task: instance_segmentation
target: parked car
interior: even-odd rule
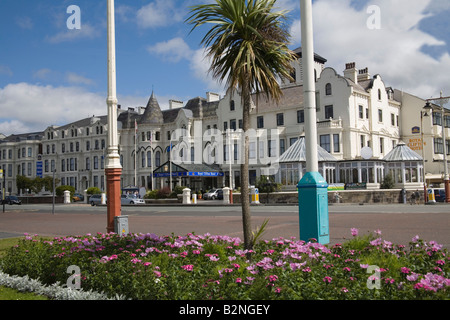
[[[79,201],[84,201],[84,195],[77,193],[75,193],[72,198],[72,199],[74,202]]]
[[[121,203],[122,205],[131,204],[145,204],[145,201],[142,199],[141,199],[135,195],[131,195],[131,194],[126,195],[122,194],[121,197]]]
[[[218,191],[217,199],[219,200],[223,200],[223,191],[224,190],[220,189]]]
[[[98,205],[102,203],[102,201],[101,194],[95,194],[91,196],[90,195],[89,202],[91,205],[92,206]]]
[[[435,201],[438,202],[445,202],[445,189],[434,189]]]
[[[205,200],[209,200],[207,199],[213,200],[218,199],[219,194],[219,190],[222,190],[220,189],[212,189],[207,192],[203,194],[203,199]]]
[[[4,200],[0,201],[3,203],[1,204],[7,204],[11,205],[15,204],[20,205],[22,204],[21,200],[16,196],[6,196]]]

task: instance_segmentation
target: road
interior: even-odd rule
[[[352,237],[350,229],[357,228],[360,234],[371,233],[376,230],[380,230],[383,239],[398,244],[408,245],[411,239],[417,235],[426,241],[435,241],[450,249],[450,204],[424,205],[394,204],[392,205],[329,205],[330,244],[341,242]],[[154,233],[158,235],[184,235],[190,232],[201,234],[207,233],[242,237],[241,209],[239,205],[223,205],[218,201],[203,201],[200,205],[140,206],[122,206],[122,216],[128,216],[129,231],[135,233]],[[55,236],[94,234],[98,232],[106,232],[106,206],[92,207],[86,204],[55,205],[54,213],[52,205],[44,204],[34,205],[28,204],[19,206],[5,206],[6,212],[0,212],[0,238],[22,236],[24,233]],[[290,205],[281,205],[273,206],[260,205],[251,207],[253,229],[262,224],[265,219],[270,219],[263,239],[270,239],[281,237],[287,238],[294,237],[298,239],[299,231],[298,206]]]

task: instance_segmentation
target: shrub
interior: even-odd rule
[[[245,251],[240,239],[227,236],[220,236],[188,234],[184,236],[157,236],[153,234],[130,234],[125,236],[98,233],[94,236],[58,237],[50,241],[34,236],[27,236],[16,246],[10,248],[0,262],[0,267],[5,273],[39,279],[45,285],[67,282],[67,267],[75,265],[80,269],[81,290],[102,292],[108,296],[119,295],[130,299],[185,300],[221,299],[230,300],[240,300],[347,299],[354,300],[367,299],[437,299],[449,299],[450,272],[448,252],[440,245],[415,238],[411,241],[409,249],[404,246],[396,246],[378,236],[357,236],[343,244],[337,244],[330,247],[318,243],[279,238],[256,243],[252,252]],[[379,286],[374,289],[368,286],[371,279]],[[374,275],[368,273],[372,266],[376,266]],[[251,253],[251,260],[246,256]]]
[[[72,199],[75,192],[75,188],[72,186],[67,185],[64,185],[56,187],[55,192],[57,196],[62,196],[64,195],[64,191],[69,190],[70,192],[70,198]]]
[[[87,189],[86,193],[89,195],[100,194],[102,193],[100,189],[97,187],[91,187]]]

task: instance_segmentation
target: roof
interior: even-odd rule
[[[326,59],[319,55],[315,53],[314,54],[314,59],[317,63],[318,62],[325,64],[327,61]],[[302,56],[302,47],[301,47],[294,49],[293,51],[300,59]]]
[[[401,142],[382,159],[385,161],[391,162],[400,161],[423,161],[423,158],[418,154],[406,145],[405,143]]]
[[[280,157],[279,161],[280,163],[297,162],[306,162],[306,154],[305,137],[300,137],[297,141],[286,150]],[[318,145],[317,147],[318,151],[318,162],[334,162],[338,160],[325,150],[325,149]]]
[[[158,102],[154,94],[154,92],[152,92],[152,94],[148,101],[146,108],[144,112],[138,121],[139,124],[163,124],[164,122],[163,113],[162,113]]]

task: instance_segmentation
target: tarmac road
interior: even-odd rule
[[[408,245],[412,238],[417,235],[426,241],[434,241],[450,249],[450,204],[439,203],[435,205],[414,205],[404,204],[382,205],[329,205],[330,244],[338,243],[352,237],[350,229],[357,228],[360,234],[371,233],[376,230],[381,230],[383,239],[398,244]],[[168,206],[150,205],[122,206],[122,216],[128,216],[129,231],[133,233],[154,233],[158,235],[184,235],[190,232],[201,234],[207,233],[233,236],[242,238],[241,205],[222,205],[220,201],[202,201],[197,205],[172,205]],[[91,207],[87,204],[56,204],[53,211],[52,205],[44,204],[35,205],[26,204],[19,206],[5,205],[5,212],[0,211],[0,238],[19,237],[25,233],[49,236],[85,235],[106,232],[106,206]],[[263,239],[299,237],[298,205],[256,205],[251,207],[253,229],[262,224],[265,219],[270,219]]]

